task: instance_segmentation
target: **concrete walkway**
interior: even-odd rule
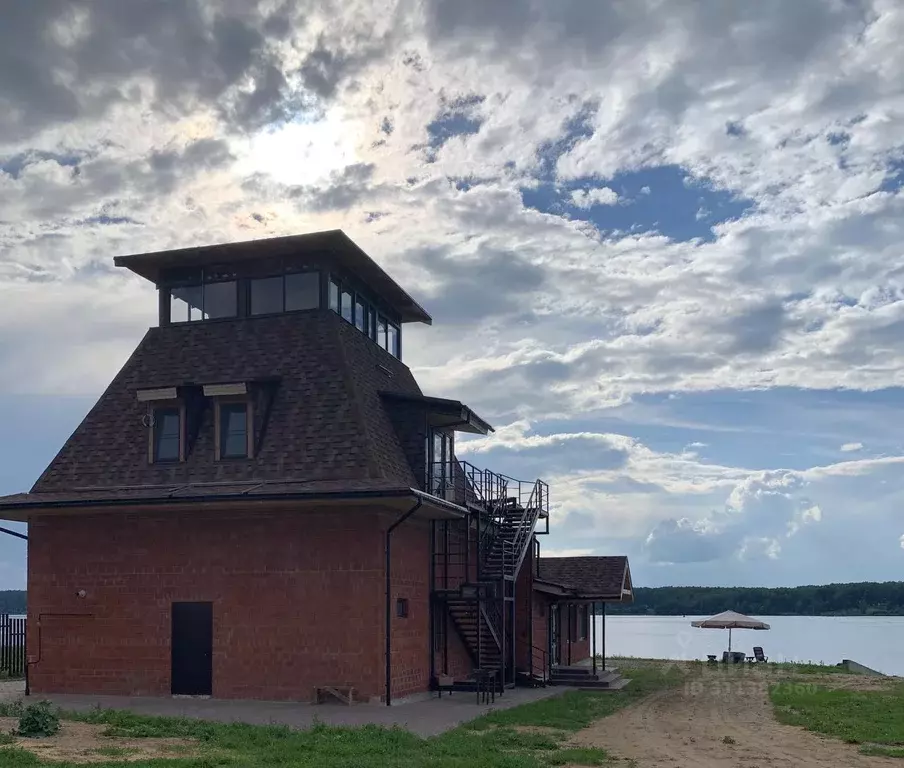
[[[0,680],[0,702],[13,700],[24,694],[25,685],[23,680]]]
[[[336,704],[311,705],[306,703],[180,698],[129,697],[63,694],[34,696],[33,699],[47,699],[65,710],[86,711],[96,708],[127,710],[143,715],[186,717],[219,722],[241,722],[260,725],[280,724],[299,729],[311,727],[316,722],[336,726],[360,726],[370,724],[402,727],[422,737],[437,735],[491,711],[505,709],[559,695],[570,689],[562,686],[532,689],[520,688],[508,690],[492,704],[484,705],[476,703],[476,694],[461,692],[388,707],[370,703],[347,706]],[[10,698],[11,691],[0,691],[0,696]]]

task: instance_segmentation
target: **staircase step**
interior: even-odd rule
[[[588,666],[560,666],[562,665],[553,668],[553,674],[574,675],[582,675],[589,676],[594,674],[593,668]],[[598,669],[597,672],[603,671],[602,669]]]
[[[562,672],[559,670],[552,670],[551,677],[564,682],[570,682],[579,683],[583,681],[606,681],[616,679],[619,675],[612,671],[606,670],[602,670],[595,675],[591,673],[587,674],[583,674],[574,672]]]

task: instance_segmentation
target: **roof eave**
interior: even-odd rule
[[[384,390],[379,393],[382,398],[421,404],[425,410],[451,417],[458,420],[444,426],[456,431],[482,435],[486,435],[490,432],[494,432],[494,428],[469,407],[460,401],[421,395],[415,395]]]
[[[333,229],[294,235],[228,243],[220,243],[143,253],[115,256],[113,260],[115,266],[126,268],[143,278],[158,285],[162,270],[178,264],[180,260],[195,259],[199,264],[213,263],[215,255],[223,262],[239,261],[249,256],[244,249],[256,248],[261,251],[276,250],[294,245],[321,248],[334,254],[340,263],[352,272],[359,272],[365,266],[363,278],[375,279],[389,289],[394,307],[403,322],[419,322],[432,326],[432,318],[381,266],[340,229]]]
[[[178,496],[167,495],[140,497],[77,499],[48,501],[44,500],[26,501],[5,505],[0,501],[0,518],[24,523],[34,514],[46,511],[51,513],[62,510],[178,505],[212,503],[284,501],[383,501],[409,499],[413,502],[420,502],[426,511],[421,516],[431,519],[458,519],[467,515],[467,510],[452,503],[413,488],[366,491],[338,491],[307,493],[299,492],[257,493],[252,495],[242,492],[223,494],[201,494]]]

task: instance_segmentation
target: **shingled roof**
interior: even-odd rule
[[[382,392],[419,396],[421,391],[408,368],[330,310],[314,310],[307,313],[152,327],[116,377],[35,484],[30,493],[0,499],[0,507],[66,499],[138,499],[179,493],[180,486],[251,495],[246,484],[263,483],[252,493],[261,495],[279,486],[302,491],[345,489],[359,492],[417,488],[421,485],[403,448],[404,436],[384,405]],[[203,410],[196,438],[184,462],[153,465],[148,460],[147,404],[138,400],[138,389],[194,386],[235,381],[263,382],[272,394],[264,432],[257,436],[258,446],[252,459],[221,461],[215,459],[213,413],[210,407]]]
[[[541,557],[538,562],[537,579],[561,586],[581,598],[620,602],[633,600],[633,590],[627,556],[581,556],[579,557]]]

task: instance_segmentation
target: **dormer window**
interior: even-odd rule
[[[178,406],[154,407],[152,413],[152,455],[154,463],[177,462],[181,460],[182,454],[182,425],[181,410]]]
[[[249,427],[249,407],[247,402],[225,402],[218,405],[219,416],[219,457],[225,459],[248,458],[250,454]]]

